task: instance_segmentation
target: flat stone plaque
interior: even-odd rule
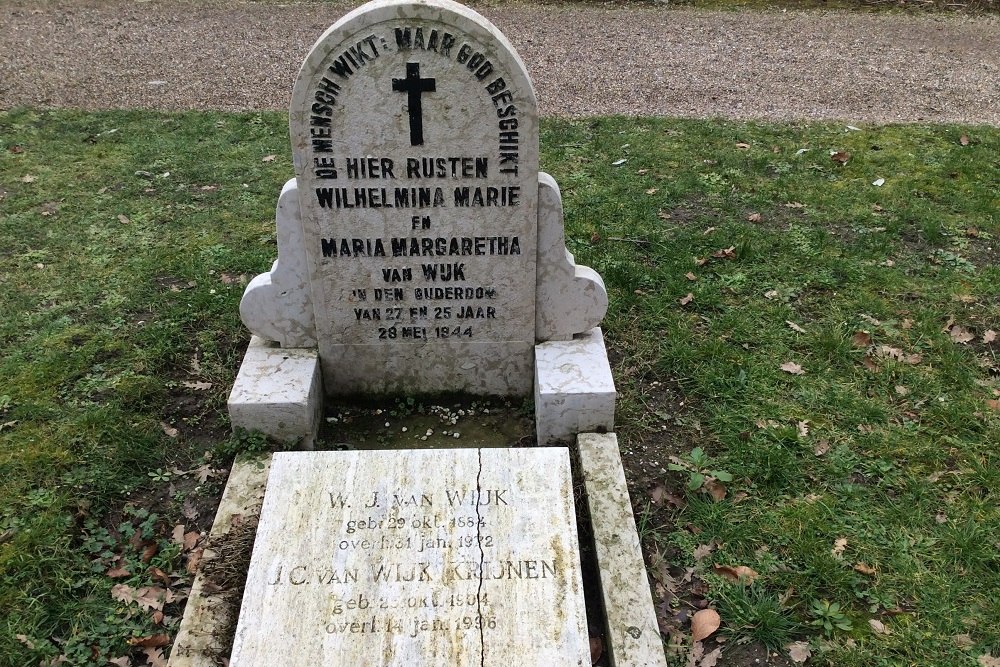
[[[483,449],[277,453],[273,458],[231,659],[231,667],[272,667],[276,665],[310,665],[530,667],[590,665],[590,658],[568,451],[563,448]]]

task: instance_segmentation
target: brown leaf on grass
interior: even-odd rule
[[[914,323],[912,319],[906,318],[901,323],[901,329],[908,330],[912,329]]]
[[[158,552],[159,548],[158,544],[155,542],[149,542],[144,546],[143,551],[141,556],[141,560],[145,563],[149,563],[152,559]]]
[[[697,612],[692,619],[691,628],[692,641],[700,641],[712,635],[721,626],[721,619],[718,613],[712,609],[704,609]]]
[[[164,602],[164,598],[167,591],[162,588],[153,586],[136,589],[125,584],[117,584],[111,588],[112,598],[116,600],[127,604],[136,603],[145,611],[154,610],[162,610]]]
[[[144,648],[161,647],[170,643],[170,639],[168,635],[164,634],[158,634],[145,637],[133,637],[128,640],[128,644]]]
[[[31,650],[35,650],[35,645],[26,635],[22,634],[16,634],[15,637],[17,640]]]
[[[184,551],[190,551],[195,547],[200,537],[200,533],[196,531],[191,531],[184,534],[182,546]]]
[[[839,538],[835,540],[833,548],[831,550],[831,554],[835,557],[840,558],[845,550],[848,544],[847,538]]]
[[[807,333],[801,326],[790,320],[786,320],[785,322],[788,327],[795,331],[799,333]]]
[[[789,361],[780,365],[780,369],[785,372],[795,375],[801,375],[805,374],[805,370],[798,364],[794,362]]]
[[[109,664],[114,665],[117,667],[132,667],[132,663],[133,664],[128,656],[124,656],[116,658],[108,660]]]
[[[997,340],[998,333],[994,330],[990,329],[985,331],[982,337],[982,342],[985,344],[989,344]]]
[[[154,566],[149,568],[149,573],[151,578],[162,583],[166,586],[168,586],[172,583],[169,577],[162,569]]]
[[[186,498],[183,504],[182,509],[182,513],[185,518],[189,520],[193,521],[197,519],[200,513],[194,506],[191,501],[190,498]]]
[[[986,405],[991,409],[1000,412],[1000,399],[986,399]]]
[[[805,205],[799,202],[788,202],[783,205],[787,208],[796,209],[800,209],[805,207]]]
[[[728,566],[715,564],[713,567],[714,572],[722,576],[731,581],[744,583],[746,585],[752,584],[760,575],[751,568],[746,566]]]
[[[865,331],[857,331],[852,337],[852,346],[859,348],[867,348],[871,344],[872,340],[871,335]]]
[[[837,151],[831,154],[831,160],[839,163],[844,166],[851,158],[851,154],[846,151],[840,150],[842,151]]]
[[[184,381],[181,385],[187,388],[197,391],[206,391],[212,388],[213,384],[209,382]]]
[[[735,246],[729,246],[731,247],[716,250],[710,255],[714,258],[725,259],[731,259],[735,258]]]
[[[985,654],[978,657],[978,662],[981,667],[1000,667],[1000,658],[994,657],[989,654]]]
[[[808,642],[798,641],[800,642],[793,642],[785,647],[789,654],[789,656],[793,663],[800,664],[807,662],[812,657]]]
[[[695,257],[694,262],[696,266],[701,266],[705,265],[708,261],[708,258],[696,258]]]
[[[690,281],[697,281],[697,276],[691,272],[685,273],[685,277]]]
[[[660,209],[657,214],[657,217],[662,220],[671,220],[673,215],[662,209]]]
[[[699,664],[698,667],[716,667],[718,661],[721,656],[722,651],[721,647],[717,647],[712,651],[704,655]]]
[[[711,542],[708,544],[700,545],[696,547],[693,553],[693,556],[696,562],[702,560],[711,554],[715,547],[715,542]]]
[[[962,134],[959,139],[959,141],[960,145],[964,146],[968,146],[970,142],[970,140],[967,134]]]
[[[161,420],[160,424],[161,428],[166,435],[171,438],[176,438],[179,433],[178,429],[177,429],[166,422]]]
[[[589,640],[592,665],[594,665],[601,659],[603,652],[603,643],[600,637],[591,636]]]
[[[144,651],[149,667],[167,667],[167,660],[164,656],[162,650],[159,648],[145,648]]]
[[[130,572],[126,568],[121,566],[117,566],[112,568],[107,571],[106,575],[111,578],[119,578],[123,577],[130,576]]]
[[[185,526],[182,524],[176,524],[172,530],[171,538],[173,542],[179,546],[183,547],[184,542]]]
[[[901,396],[905,396],[909,394],[909,389],[903,385],[897,385],[893,388],[897,394]]]
[[[29,174],[24,176],[20,179],[21,182],[26,183],[31,183],[35,182],[36,178],[35,176]]]
[[[960,344],[966,344],[975,339],[976,335],[959,325],[955,325],[950,329],[949,334],[952,340],[953,341]]]
[[[597,243],[602,239],[601,235],[597,232],[593,232],[590,239],[591,243]]]
[[[726,488],[722,483],[715,479],[710,478],[705,481],[703,486],[709,493],[716,502],[718,502],[725,499],[727,492]]]
[[[760,213],[755,212],[750,214],[747,218],[748,221],[755,223],[761,222],[762,218]]]
[[[694,294],[689,292],[687,295],[678,300],[679,304],[683,306],[687,305],[694,300]]]
[[[955,645],[960,649],[965,650],[974,647],[974,642],[969,633],[965,633],[963,634],[958,634],[951,637]]]
[[[266,163],[271,162],[272,162],[276,159],[276,155],[275,154],[271,154],[264,157],[263,157],[261,161]]]
[[[808,425],[810,421],[806,420],[802,420],[797,423],[797,431],[799,438],[806,438],[808,435],[810,430]]]
[[[875,634],[882,635],[888,635],[892,632],[880,621],[876,619],[869,619],[868,622],[869,625]]]
[[[750,145],[744,142],[739,142],[735,144],[736,148],[741,150],[745,150],[750,148]]]
[[[862,562],[857,562],[853,567],[854,570],[858,572],[867,576],[875,576],[877,571],[873,568]]]
[[[199,547],[190,551],[186,564],[186,571],[190,574],[194,574],[196,573],[204,552],[204,547]]]
[[[127,216],[123,214],[119,214],[116,219],[122,224],[127,225],[131,223],[131,221]]]
[[[830,448],[830,442],[826,439],[821,439],[816,445],[814,449],[814,454],[817,456],[822,456],[828,452]]]
[[[772,300],[779,297],[780,293],[776,290],[772,289],[764,292],[764,297]]]

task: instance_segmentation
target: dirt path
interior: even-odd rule
[[[853,122],[950,121],[1000,125],[1000,17],[949,15],[902,15],[826,12],[710,12],[654,6],[538,5],[527,3],[496,3],[475,6],[509,36],[527,65],[536,86],[543,114],[570,116],[603,114],[656,115],[750,119],[840,119]],[[298,65],[321,32],[355,4],[350,3],[298,4],[110,0],[106,2],[7,0],[0,7],[0,108],[24,105],[51,107],[250,110],[286,108]]]

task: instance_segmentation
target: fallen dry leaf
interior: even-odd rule
[[[1000,399],[986,399],[986,405],[991,409],[1000,412]]]
[[[897,385],[893,388],[897,394],[901,396],[905,396],[908,395],[909,391],[905,386],[901,385]]]
[[[760,575],[751,568],[746,566],[728,566],[715,564],[713,567],[713,571],[731,581],[737,582],[741,582],[748,585],[753,583]]]
[[[130,576],[130,572],[126,568],[121,566],[117,566],[108,570],[106,573],[107,576],[111,578],[119,578],[123,577]]]
[[[965,633],[963,634],[959,634],[952,636],[952,640],[957,647],[964,650],[974,647],[974,642],[972,639],[970,634]]]
[[[801,333],[807,333],[801,326],[790,320],[786,320],[785,323],[794,331]]]
[[[970,142],[968,135],[964,134],[962,134],[959,139],[959,143],[963,146],[968,146]]]
[[[852,337],[852,345],[859,348],[866,348],[871,344],[872,340],[871,335],[865,331],[857,331]]]
[[[714,541],[711,543],[697,546],[693,552],[693,556],[696,561],[702,560],[711,554],[715,547]]]
[[[754,223],[758,223],[763,219],[760,213],[755,212],[751,214],[747,217],[747,220]]]
[[[658,190],[658,188],[653,187],[655,188],[650,188],[645,191],[646,195],[651,195],[655,194]]]
[[[275,154],[271,154],[264,157],[263,157],[261,161],[266,163],[268,162],[272,162],[276,159],[276,155]]]
[[[167,667],[167,661],[160,648],[145,648],[144,651],[149,667]]]
[[[954,325],[949,332],[951,339],[955,342],[961,344],[966,344],[975,339],[975,335],[960,325]]]
[[[873,576],[877,573],[875,569],[862,562],[857,562],[853,567],[854,570],[858,572],[867,576]]]
[[[161,421],[160,424],[162,430],[168,437],[175,438],[179,435],[179,430],[164,421]]]
[[[130,219],[125,215],[123,214],[118,214],[117,219],[121,224],[127,225],[131,223]]]
[[[801,375],[805,374],[805,370],[798,364],[790,361],[788,362],[782,363],[780,367],[782,371],[795,375]]]
[[[36,179],[36,177],[32,175],[28,174],[21,178],[20,181],[24,183],[33,183]]]
[[[1000,667],[1000,658],[994,657],[989,654],[985,654],[978,657],[978,662],[981,667]]]
[[[828,452],[830,448],[830,442],[826,439],[821,439],[816,445],[814,449],[814,454],[817,456],[822,456]]]
[[[901,328],[905,330],[907,330],[912,329],[913,325],[913,321],[914,320],[906,318],[908,319],[904,319],[901,323]]]
[[[850,160],[851,156],[850,153],[841,150],[831,153],[831,160],[839,163],[842,165],[846,164]]]
[[[784,204],[785,207],[788,208],[796,209],[800,209],[805,207],[805,205],[799,202],[789,202]]]
[[[184,387],[198,391],[206,391],[212,388],[212,383],[206,382],[198,382],[186,381],[182,383]]]
[[[183,539],[183,551],[189,551],[195,547],[200,537],[200,533],[197,531],[191,531],[184,534]]]
[[[111,665],[115,665],[117,667],[132,667],[132,663],[128,656],[122,656],[122,657],[110,659],[109,662]]]
[[[800,641],[798,642],[793,642],[785,647],[789,654],[789,656],[793,663],[800,664],[807,662],[811,656],[811,652],[808,643]]]
[[[687,305],[694,300],[694,294],[689,292],[687,295],[678,300],[679,304],[683,306]]]
[[[170,643],[170,639],[168,635],[164,634],[158,634],[145,637],[133,637],[128,640],[128,644],[145,648],[165,646]]]
[[[690,281],[697,281],[697,276],[691,272],[685,273],[685,277]]]
[[[707,479],[704,483],[704,487],[716,502],[718,502],[725,499],[727,492],[726,488],[722,483],[715,479]]]
[[[743,150],[749,149],[750,145],[744,142],[739,142],[737,143],[736,144],[736,148]]]
[[[990,329],[985,331],[983,335],[982,340],[984,344],[988,344],[993,342],[997,340],[997,331]]]
[[[31,650],[35,650],[35,645],[26,635],[22,634],[16,634],[15,637],[17,640]]]
[[[694,616],[691,623],[691,635],[693,641],[700,641],[712,635],[721,626],[721,619],[718,613],[712,609],[704,609],[697,612]]]
[[[699,664],[699,667],[716,667],[718,661],[721,656],[722,651],[721,647],[718,647],[704,656]]]
[[[712,253],[712,257],[716,258],[725,259],[731,259],[735,258],[735,246],[729,246],[731,247],[716,250]]]
[[[831,549],[831,553],[833,556],[838,558],[841,557],[847,546],[848,542],[847,538],[839,538],[835,540],[833,548]]]
[[[891,634],[890,630],[880,621],[876,619],[869,619],[868,623],[871,628],[876,634],[883,635],[887,635]]]
[[[797,423],[797,428],[798,436],[803,439],[807,437],[809,433],[809,420],[802,420]]]

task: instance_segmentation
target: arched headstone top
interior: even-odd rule
[[[315,330],[328,393],[452,391],[522,395],[531,391],[535,319],[538,204],[538,119],[536,97],[523,63],[505,37],[482,15],[449,0],[376,0],[353,11],[321,35],[304,62],[294,87],[290,111],[290,126],[303,239],[315,313]]]

